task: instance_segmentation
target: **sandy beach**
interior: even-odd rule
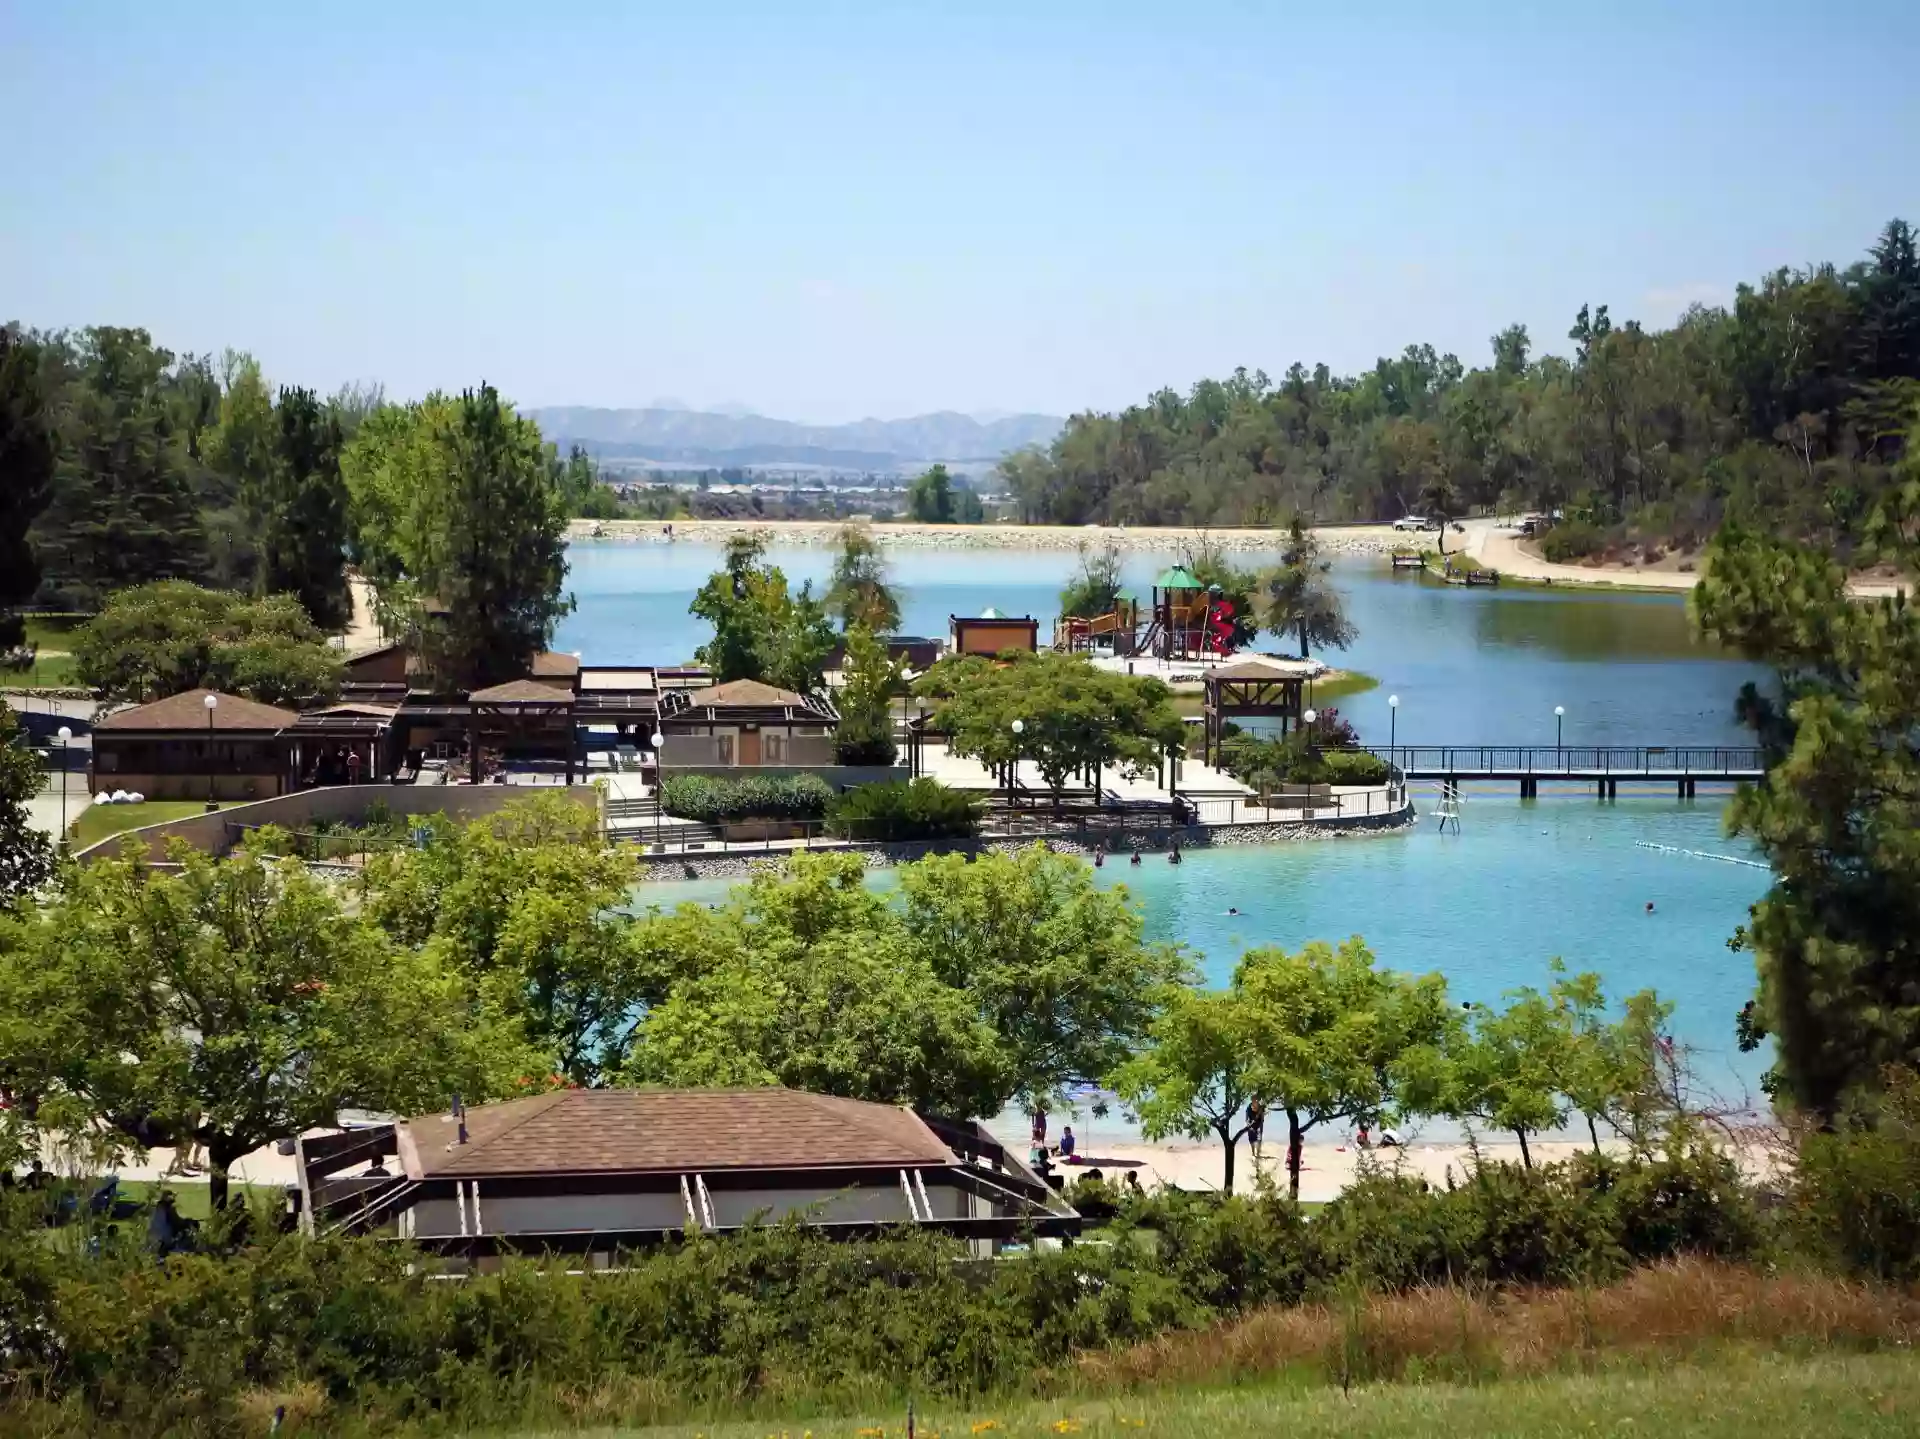
[[[877,540],[892,546],[947,549],[1047,549],[1069,551],[1110,542],[1125,550],[1178,552],[1206,541],[1224,550],[1273,552],[1285,545],[1286,528],[1199,528],[1022,525],[1016,524],[950,525],[884,522],[870,525]],[[665,522],[620,520],[570,522],[569,537],[666,544],[675,542],[722,543],[735,534],[759,531],[772,535],[777,543],[826,546],[835,543],[842,522],[803,521],[678,520],[671,523],[671,536]],[[1384,524],[1320,527],[1313,531],[1329,554],[1389,554],[1397,548],[1433,547],[1434,535],[1396,532]]]
[[[1521,1163],[1519,1145],[1509,1136],[1484,1136],[1475,1147],[1453,1136],[1429,1138],[1409,1130],[1401,1147],[1359,1149],[1346,1134],[1321,1134],[1304,1145],[1300,1200],[1311,1203],[1330,1201],[1364,1174],[1395,1173],[1418,1177],[1439,1188],[1465,1179],[1479,1163]],[[1081,1159],[1065,1171],[1071,1176],[1096,1168],[1115,1181],[1132,1168],[1147,1189],[1170,1187],[1196,1192],[1220,1192],[1223,1179],[1223,1149],[1217,1140],[1144,1142],[1111,1121],[1075,1125]],[[1284,1135],[1277,1144],[1270,1136],[1257,1158],[1244,1141],[1236,1151],[1234,1190],[1242,1194],[1254,1191],[1257,1173],[1283,1188],[1286,1184]],[[234,1183],[280,1187],[298,1182],[294,1159],[270,1145],[243,1157],[231,1170]],[[1765,1174],[1774,1168],[1779,1150],[1777,1130],[1757,1120],[1727,1141],[1750,1174]],[[178,1188],[207,1182],[204,1174],[188,1177],[172,1173],[176,1155],[171,1149],[157,1148],[116,1170],[122,1181],[164,1181]],[[1564,1160],[1592,1148],[1582,1140],[1533,1140],[1529,1147],[1535,1165]],[[74,1173],[51,1146],[43,1160],[56,1175]],[[996,1123],[995,1135],[1025,1157],[1019,1140]],[[1622,1141],[1602,1140],[1602,1150],[1623,1158],[1629,1151]],[[1058,1125],[1049,1135],[1057,1145]]]

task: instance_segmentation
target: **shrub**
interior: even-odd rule
[[[1386,761],[1368,752],[1356,750],[1323,751],[1322,764],[1326,783],[1342,785],[1373,785],[1386,783],[1389,775],[1389,767]]]
[[[889,729],[844,718],[835,731],[835,756],[839,764],[849,766],[878,767],[892,766],[898,759],[898,747]]]
[[[914,840],[973,836],[978,833],[982,807],[975,795],[951,789],[928,777],[906,780],[854,786],[835,798],[827,813],[829,832],[848,839]]]
[[[1568,520],[1556,525],[1546,532],[1541,542],[1541,551],[1544,558],[1551,563],[1570,563],[1599,553],[1605,545],[1605,536],[1598,527],[1585,520]]]
[[[1920,1077],[1907,1070],[1894,1070],[1870,1124],[1864,1115],[1842,1130],[1809,1136],[1801,1150],[1792,1214],[1805,1246],[1853,1273],[1901,1283],[1920,1281]]]
[[[735,779],[699,774],[669,775],[661,786],[662,806],[669,815],[704,823],[717,824],[750,820],[819,820],[835,797],[831,784],[813,774],[752,776]]]

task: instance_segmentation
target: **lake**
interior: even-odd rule
[[[1382,962],[1404,971],[1442,970],[1461,999],[1492,1000],[1516,984],[1545,984],[1549,957],[1601,973],[1613,997],[1651,986],[1676,1003],[1675,1031],[1722,1093],[1755,1095],[1765,1056],[1736,1053],[1732,1017],[1753,990],[1752,958],[1728,951],[1725,941],[1769,883],[1765,869],[1674,853],[1687,850],[1751,860],[1751,852],[1722,838],[1723,796],[1705,788],[1694,802],[1624,786],[1616,803],[1546,786],[1539,801],[1520,802],[1513,786],[1468,788],[1460,835],[1439,835],[1430,817],[1411,832],[1362,840],[1192,852],[1177,869],[1152,856],[1138,869],[1109,863],[1102,882],[1127,884],[1142,904],[1149,933],[1200,953],[1209,978],[1222,981],[1245,947],[1364,935]],[[1400,695],[1396,737],[1403,743],[1554,743],[1554,706],[1564,706],[1567,744],[1744,744],[1731,716],[1734,694],[1756,669],[1693,641],[1681,597],[1531,589],[1455,589],[1390,572],[1384,559],[1339,561],[1335,572],[1360,635],[1352,650],[1331,660],[1378,677],[1380,688],[1339,702],[1370,743],[1388,740],[1388,693]],[[707,634],[685,605],[721,558],[717,545],[575,542],[571,583],[581,608],[563,623],[555,647],[582,650],[593,663],[684,661]],[[908,633],[945,635],[948,617],[993,607],[1050,621],[1075,557],[1056,551],[900,549],[892,553]],[[789,547],[772,552],[791,580],[824,582],[831,556],[823,548]],[[649,884],[644,899],[717,901],[725,884]],[[1134,555],[1127,564],[1128,583],[1144,587],[1167,562],[1166,555]]]
[[[1335,573],[1360,634],[1352,650],[1325,658],[1378,677],[1381,687],[1338,704],[1372,744],[1388,741],[1388,694],[1401,697],[1395,737],[1405,744],[1554,744],[1554,707],[1565,707],[1565,740],[1569,745],[1745,743],[1732,718],[1732,698],[1753,669],[1692,640],[1683,599],[1674,595],[1581,593],[1565,589],[1453,589],[1411,574],[1393,575],[1384,558],[1337,561]],[[682,541],[668,544],[580,540],[570,545],[570,586],[579,607],[559,625],[554,648],[581,651],[590,663],[680,663],[708,638],[708,626],[686,612],[697,587],[722,563],[720,546]],[[903,633],[945,637],[950,615],[976,615],[989,606],[1011,615],[1033,614],[1047,634],[1076,557],[1057,550],[899,548],[889,553],[903,609]],[[770,555],[793,583],[826,584],[832,552],[821,546],[776,546]],[[1164,553],[1130,555],[1125,580],[1142,592],[1171,560]],[[1270,564],[1276,556],[1244,555],[1238,564]],[[1265,636],[1263,648],[1292,649]]]

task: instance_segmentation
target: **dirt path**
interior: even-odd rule
[[[1511,578],[1594,587],[1625,587],[1690,592],[1704,571],[1687,572],[1616,565],[1587,566],[1551,563],[1523,551],[1517,533],[1488,519],[1467,521],[1463,547],[1477,559]],[[1849,580],[1849,593],[1858,598],[1884,598],[1911,591],[1911,582],[1857,577]]]
[[[373,590],[371,584],[356,574],[349,573],[348,579],[352,608],[351,617],[342,638],[342,649],[349,655],[359,654],[381,647],[386,641],[374,613],[373,604]]]

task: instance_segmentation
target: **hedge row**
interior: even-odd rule
[[[920,777],[912,780],[874,783],[854,787],[837,797],[828,812],[828,828],[833,835],[856,840],[915,840],[968,837],[978,834],[983,806],[976,796],[946,787],[932,778]]]
[[[1692,1253],[1748,1261],[1764,1254],[1762,1219],[1727,1161],[1704,1154],[1643,1166],[1591,1159],[1529,1172],[1493,1165],[1450,1191],[1387,1177],[1364,1180],[1311,1219],[1284,1198],[1161,1197],[1123,1204],[1110,1241],[968,1267],[954,1243],[927,1233],[841,1245],[793,1224],[729,1239],[690,1239],[588,1279],[569,1279],[529,1262],[459,1283],[440,1282],[403,1245],[276,1237],[222,1256],[199,1253],[156,1262],[132,1239],[88,1247],[43,1243],[16,1211],[11,1232],[0,1228],[0,1430],[109,1433],[222,1432],[249,1427],[265,1399],[291,1393],[373,1430],[411,1422],[478,1428],[550,1422],[597,1392],[627,1424],[765,1408],[849,1407],[908,1392],[954,1398],[1034,1390],[1077,1351],[1131,1343],[1260,1305],[1291,1304],[1364,1285],[1389,1291],[1442,1282],[1506,1285],[1606,1281],[1639,1264]]]
[[[663,807],[668,815],[712,825],[758,819],[773,820],[816,821],[822,819],[835,796],[833,785],[813,774],[744,777],[736,779],[697,774],[670,774],[661,785]]]

